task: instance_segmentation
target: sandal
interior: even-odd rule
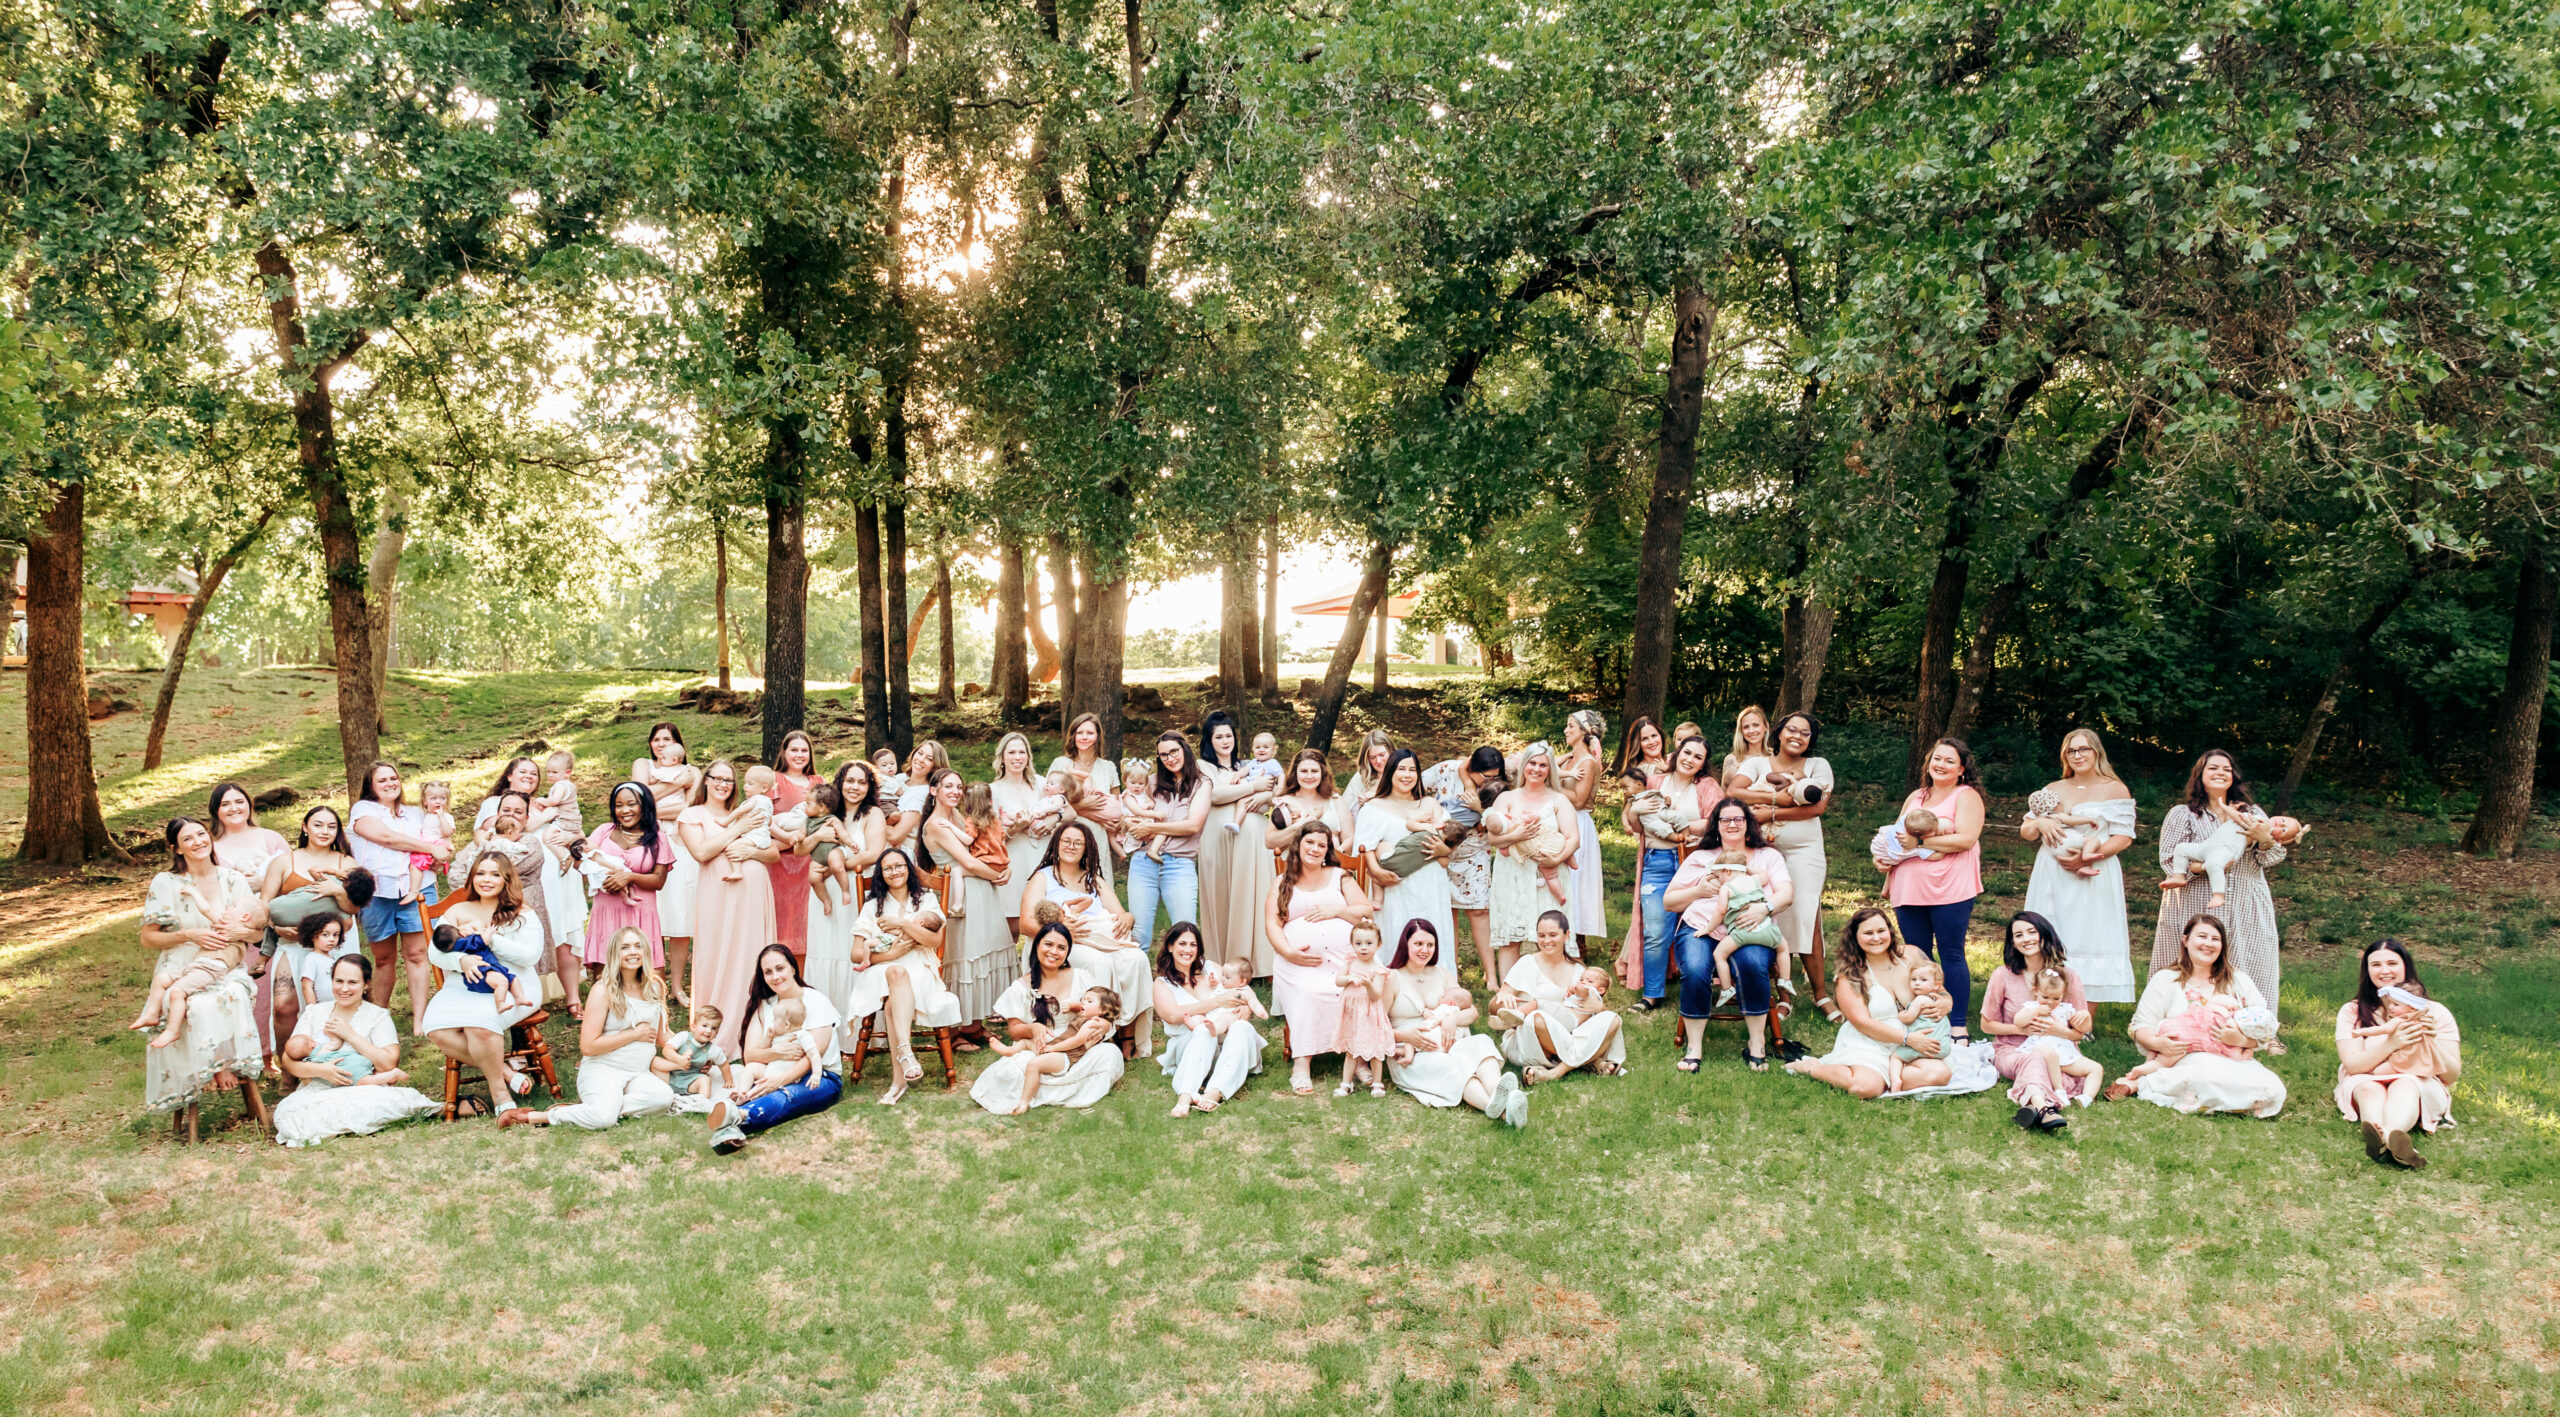
[[[2107,1086],[2103,1093],[2105,1099],[2111,1101],[2122,1101],[2133,1096],[2137,1089],[2135,1085],[2119,1079]]]
[[[1681,1072],[1694,1074],[1699,1071],[1703,1060],[1699,1057],[1683,1055],[1675,1064],[1676,1069]]]
[[[1767,1073],[1769,1066],[1769,1059],[1764,1055],[1745,1053],[1746,1066],[1755,1073]]]
[[[1371,1085],[1371,1095],[1375,1098],[1385,1098],[1388,1094],[1388,1090],[1385,1084],[1374,1081]]]
[[[1354,1095],[1356,1085],[1347,1079],[1334,1090],[1334,1096],[1341,1098],[1347,1098]]]
[[[456,1101],[455,1116],[457,1120],[476,1118],[490,1114],[488,1104],[476,1097],[461,1097]]]

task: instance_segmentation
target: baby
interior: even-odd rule
[[[2062,825],[2066,830],[2046,837],[2046,844],[2051,846],[2058,861],[2067,866],[2077,866],[2084,854],[2104,840],[2104,833],[2093,829],[2103,826],[2103,819],[2095,815],[2065,811],[2058,794],[2049,789],[2039,789],[2027,798],[2028,815]]]
[[[871,757],[870,764],[876,785],[874,799],[876,804],[887,807],[896,802],[906,788],[908,777],[902,770],[895,749],[883,748]]]
[[[584,838],[583,819],[574,777],[575,755],[564,749],[552,752],[545,760],[545,770],[550,785],[540,803],[552,809],[550,824],[572,838]]]
[[[2192,870],[2201,865],[2212,889],[2206,910],[2219,911],[2225,907],[2228,871],[2246,851],[2250,844],[2243,820],[2227,818],[2219,821],[2204,838],[2179,844],[2172,850],[2168,874],[2161,883],[2164,891],[2180,889],[2190,883]],[[2299,820],[2285,815],[2265,819],[2275,842],[2286,845],[2301,838],[2306,829]]]
[[[538,991],[531,997],[523,997],[523,991],[514,973],[499,962],[492,947],[479,934],[463,935],[451,924],[439,924],[433,933],[433,947],[446,953],[477,958],[486,966],[477,980],[463,977],[464,987],[471,992],[489,994],[500,1014],[519,1007],[532,1007],[540,1003]]]
[[[1606,971],[1596,967],[1586,967],[1565,995],[1564,1008],[1576,1028],[1598,1014],[1607,1010],[1606,1001],[1609,977]]]
[[[1045,1079],[1066,1072],[1094,1046],[1109,1040],[1122,1005],[1116,991],[1096,985],[1063,1009],[1062,1014],[1039,1041],[1013,1042],[991,1038],[989,1045],[1001,1054],[1030,1054],[1023,1076],[1021,1099],[1008,1115],[1025,1114]]]
[[[1924,807],[1914,807],[1897,822],[1890,822],[1878,829],[1870,844],[1871,858],[1888,869],[1906,860],[1932,860],[1939,854],[1921,844],[1942,830],[1942,823],[1935,813]]]
[[[1925,1017],[1922,1008],[1934,999],[1953,1003],[1945,986],[1942,968],[1933,961],[1923,959],[1912,966],[1909,977],[1914,993],[1913,1001],[1898,1012],[1896,1018],[1910,1034],[1936,1039],[1939,1046],[1937,1057],[1943,1060],[1952,1054],[1952,1007],[1946,1017]],[[1906,1042],[1893,1049],[1888,1061],[1887,1091],[1895,1092],[1902,1090],[1903,1063],[1918,1059],[1923,1055],[1911,1044]]]
[[[1138,823],[1163,820],[1152,795],[1155,766],[1146,759],[1131,757],[1121,764],[1123,790],[1120,798],[1123,812],[1120,832],[1116,835],[1114,844],[1124,860],[1143,850],[1150,858],[1159,862],[1163,861],[1164,837],[1158,836],[1146,837],[1143,849],[1128,828]]]
[[[423,839],[449,845],[455,829],[455,819],[450,809],[452,794],[451,783],[443,781],[430,781],[421,785],[420,801],[423,818],[418,834]],[[408,854],[410,874],[402,889],[401,899],[416,898],[431,903],[437,899],[435,880],[438,864],[436,857],[424,851]]]
[[[2083,1055],[2074,1040],[2047,1034],[2030,1032],[2021,1041],[2021,1047],[2045,1053],[2049,1066],[2058,1073],[2084,1080],[2077,1094],[2084,1106],[2095,1096],[2104,1079],[2101,1066]],[[2068,1028],[2081,1018],[2081,1012],[2068,1002],[2068,979],[2061,969],[2048,967],[2039,971],[2034,981],[2034,999],[2019,1010],[2010,1022],[2025,1029],[2047,1020]]]
[[[1218,986],[1215,991],[1201,997],[1200,1003],[1213,1006],[1209,1012],[1194,1016],[1194,1026],[1213,1036],[1222,1036],[1234,1025],[1247,1019],[1266,1019],[1270,1016],[1250,987],[1250,963],[1242,959],[1235,959],[1213,966],[1213,974]]]
[[[649,1067],[678,1094],[704,1096],[733,1090],[730,1060],[716,1042],[723,1013],[714,1005],[698,1002],[690,1011],[688,1032],[672,1036]]]
[[[377,893],[377,881],[370,871],[357,866],[341,876],[318,876],[310,885],[278,895],[268,906],[269,924],[264,951],[272,954],[284,935],[298,932],[306,921],[332,915],[357,916]]]
[[[771,793],[779,777],[771,767],[759,763],[747,768],[740,781],[741,799],[724,820],[724,825],[742,825],[744,829],[738,839],[752,850],[772,849],[774,841],[770,827],[775,814]],[[727,857],[724,853],[719,862],[721,880],[732,881],[743,879],[742,864]]]
[[[2415,982],[2381,988],[2382,1006],[2375,1025],[2353,1029],[2352,1036],[2375,1037],[2390,1034],[2400,1021],[2429,1016],[2425,990]],[[2401,1075],[2425,1078],[2441,1078],[2443,1065],[2432,1038],[2423,1038],[2394,1050],[2371,1075],[2375,1076]]]
[[[816,1061],[825,1042],[813,1031],[804,1030],[808,1012],[804,999],[776,999],[770,1005],[771,1046],[785,1061]],[[773,1063],[746,1063],[741,1066],[745,1086],[751,1089],[781,1067],[781,1061]]]
[[[2184,991],[2190,1007],[2157,1025],[2154,1032],[2166,1039],[2183,1044],[2188,1052],[2238,1058],[2250,1056],[2256,1044],[2272,1041],[2276,1033],[2272,1011],[2259,1007],[2244,1007],[2238,997],[2193,984]],[[2174,1064],[2164,1058],[2151,1058],[2127,1071],[2120,1080],[2131,1084]],[[2222,1041],[2218,1035],[2236,1026],[2248,1042],[2237,1046]]]
[[[1535,814],[1536,830],[1530,837],[1506,848],[1515,862],[1535,869],[1556,906],[1566,905],[1569,896],[1571,869],[1551,858],[1566,850],[1567,839],[1556,824],[1553,812],[1539,812]],[[1506,821],[1496,824],[1495,830],[1508,830],[1528,823]]]
[[[1010,868],[1006,815],[995,808],[991,784],[975,783],[965,789],[959,814],[972,830],[969,853],[991,869],[1002,872]]]
[[[1446,814],[1435,799],[1427,799],[1407,824],[1407,831],[1394,838],[1375,858],[1377,865],[1401,878],[1412,876],[1436,859],[1434,848],[1442,842],[1442,829],[1447,823]]]
[[[245,952],[244,943],[252,932],[246,915],[236,914],[218,924],[213,939],[200,945],[198,955],[165,983],[147,991],[145,1007],[130,1027],[135,1031],[147,1031],[158,1025],[162,1031],[149,1042],[151,1049],[167,1048],[184,1035],[190,996],[221,983],[233,970],[241,968]],[[198,896],[197,903],[208,919],[217,918]],[[193,897],[192,885],[183,888]]]
[[[1713,952],[1714,972],[1721,990],[1713,1007],[1719,1010],[1735,998],[1737,991],[1729,961],[1734,952],[1745,945],[1760,945],[1776,952],[1776,985],[1792,998],[1797,993],[1791,978],[1791,952],[1786,947],[1785,936],[1772,915],[1753,926],[1732,926]],[[1726,876],[1721,908],[1713,923],[1719,927],[1736,920],[1753,906],[1768,909],[1768,896],[1759,878],[1748,870],[1748,852],[1740,848],[1729,848],[1715,852],[1713,870]]]
[[[405,1080],[405,1072],[396,1070],[375,1079],[375,1067],[372,1060],[345,1039],[327,1040],[334,1045],[324,1048],[307,1033],[296,1032],[284,1045],[283,1056],[292,1060],[336,1067],[345,1075],[348,1085],[366,1084],[369,1078],[383,1085],[394,1085]]]
[[[1690,793],[1670,794],[1657,787],[1642,787],[1630,798],[1630,808],[1645,836],[1660,840],[1671,840],[1700,820],[1695,795]],[[1630,779],[1641,779],[1640,771],[1632,769],[1626,776]]]
[[[1240,766],[1239,772],[1259,791],[1237,802],[1238,810],[1226,829],[1231,832],[1240,832],[1244,815],[1268,810],[1283,785],[1284,767],[1277,759],[1277,740],[1271,733],[1256,733],[1251,745],[1251,758]]]

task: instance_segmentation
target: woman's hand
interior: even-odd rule
[[[1946,1019],[1952,1011],[1952,997],[1942,992],[1916,1001],[1919,1005],[1922,1016],[1937,1019]]]
[[[322,1031],[325,1039],[342,1043],[350,1041],[353,1035],[351,1031],[341,1019],[333,1013],[324,1021]]]
[[[1943,1055],[1941,1041],[1933,1035],[1915,1033],[1907,1036],[1905,1042],[1924,1058],[1934,1059]]]
[[[306,1070],[303,1075],[307,1080],[321,1082],[333,1086],[345,1087],[352,1084],[352,1080],[342,1067],[336,1064],[311,1064],[307,1062],[301,1065]]]
[[[743,862],[753,858],[759,853],[741,838],[731,840],[722,850],[721,855],[731,862]]]
[[[2056,1014],[2046,1013],[2036,1019],[2030,1027],[2030,1032],[2065,1039],[2072,1039],[2077,1037],[2076,1031],[2062,1022]]]
[[[1771,914],[1765,903],[1755,903],[1745,908],[1731,923],[1735,929],[1754,929],[1768,921]]]
[[[618,868],[608,868],[602,887],[606,893],[621,893],[629,888],[633,879],[632,873],[627,870]]]
[[[2190,1051],[2189,1047],[2180,1040],[2165,1038],[2152,1050],[2165,1065],[2173,1066],[2182,1060]]]

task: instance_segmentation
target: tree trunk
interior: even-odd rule
[[[1279,514],[1275,511],[1270,515],[1265,531],[1265,573],[1263,585],[1263,613],[1260,627],[1263,673],[1261,687],[1267,700],[1277,700],[1282,693],[1277,614],[1279,571]]]
[[[906,657],[910,664],[921,649],[921,632],[925,621],[937,605],[942,593],[941,581],[937,579],[935,585],[928,589],[928,593],[916,606],[907,621],[906,640]]]
[[[1960,510],[1951,508],[1944,528],[1935,572],[1924,609],[1918,680],[1906,766],[1906,789],[1918,786],[1922,767],[1932,747],[1944,734],[1953,696],[1953,648],[1969,579],[1970,562],[1966,555],[1974,520],[1971,497],[1959,495]]]
[[[1079,616],[1078,591],[1070,545],[1066,533],[1053,531],[1047,538],[1048,560],[1058,623],[1058,678],[1061,705],[1077,700],[1076,681],[1079,649]]]
[[[1025,630],[1031,644],[1032,659],[1028,674],[1027,689],[1058,680],[1060,668],[1057,646],[1040,620],[1040,594],[1036,558],[1027,546],[1023,550],[1022,604]]]
[[[1104,755],[1116,759],[1120,755],[1125,717],[1124,673],[1127,582],[1124,575],[1105,581],[1093,579],[1095,573],[1089,561],[1084,598],[1078,620],[1077,675],[1078,700],[1062,705],[1062,723],[1082,712],[1094,712],[1100,721]]]
[[[1832,636],[1835,613],[1832,606],[1808,595],[1803,601],[1798,649],[1791,681],[1792,711],[1814,715]]]
[[[939,636],[938,655],[940,680],[935,700],[937,706],[946,709],[955,708],[957,702],[955,624],[948,552],[938,544],[935,554],[935,600],[939,609],[938,628]]]
[[[159,685],[145,749],[144,770],[154,770],[161,765],[166,731],[192,642],[216,592],[232,569],[249,551],[274,513],[271,507],[262,510],[250,529],[223,551],[209,567],[197,566],[198,583]]]
[[[1693,493],[1708,344],[1719,312],[1694,278],[1682,282],[1674,297],[1675,325],[1657,438],[1654,478],[1640,547],[1631,659],[1621,714],[1630,723],[1640,716],[1660,720],[1664,712],[1670,670],[1677,654],[1677,605],[1685,525]]]
[[[1023,613],[1024,552],[1019,538],[1008,532],[1000,534],[995,639],[992,679],[1001,719],[1009,723],[1018,720],[1029,696],[1028,669],[1025,657]]]
[[[396,579],[406,538],[407,490],[396,487],[386,494],[379,529],[369,560],[367,579],[372,688],[377,710],[377,733],[388,733],[387,676],[391,663],[396,602]]]
[[[1392,626],[1392,617],[1388,612],[1389,596],[1392,592],[1382,592],[1375,616],[1375,636],[1373,666],[1373,693],[1383,697],[1389,688],[1388,674],[1389,638]]]
[[[724,691],[731,689],[731,638],[728,602],[729,575],[728,552],[725,539],[725,513],[715,506],[711,517],[715,538],[715,627],[717,642],[717,685]]]
[[[866,756],[889,744],[890,713],[887,700],[887,678],[883,660],[887,638],[883,629],[884,605],[879,508],[866,505],[856,507],[857,592],[860,602],[857,633]]]
[[[882,661],[886,672],[888,716],[887,741],[903,761],[913,747],[913,709],[907,617],[907,581],[906,490],[908,454],[904,380],[889,392],[885,443],[891,488],[889,498],[882,510],[882,583],[885,601],[881,624],[886,637]]]
[[[27,670],[26,740],[28,753],[27,816],[19,852],[21,860],[56,866],[77,866],[100,854],[123,858],[104,825],[94,774],[83,657],[82,593],[85,553],[85,483],[59,483],[57,496],[26,543]]]
[[[1347,688],[1349,675],[1356,664],[1372,614],[1382,610],[1392,567],[1393,544],[1379,539],[1368,551],[1362,577],[1347,613],[1345,626],[1318,692],[1306,746],[1329,752]]]
[[[2469,855],[2512,859],[2523,845],[2530,822],[2541,719],[2549,682],[2555,614],[2560,614],[2560,577],[2554,574],[2547,547],[2536,541],[2526,547],[2518,575],[2506,677],[2493,722],[2489,771],[2484,780],[2478,809],[2460,848]]]
[[[1250,564],[1238,554],[1237,539],[1231,532],[1226,538],[1220,569],[1221,597],[1218,649],[1219,703],[1242,724],[1245,714],[1249,691],[1247,663],[1250,607],[1253,591]]]
[[[2288,813],[2330,718],[2334,715],[2340,692],[2354,666],[2361,660],[2377,633],[2415,589],[2416,579],[2408,576],[2359,624],[2327,679],[2290,758],[2288,768],[2276,794],[2274,810],[2279,814]]]
[[[761,761],[778,762],[784,736],[804,725],[806,689],[806,613],[809,570],[805,545],[805,470],[799,430],[794,423],[777,426],[768,452],[766,614],[761,711]]]
[[[1980,695],[1989,680],[2000,626],[2024,594],[2024,579],[2015,575],[1995,589],[1985,604],[1967,646],[1956,685],[1955,694],[1942,735],[1962,739],[1971,730]]]
[[[1245,696],[1265,685],[1261,653],[1261,634],[1258,615],[1257,538],[1254,531],[1240,525],[1233,530],[1230,557],[1231,573],[1239,583],[1239,679],[1235,700],[1241,705]]]

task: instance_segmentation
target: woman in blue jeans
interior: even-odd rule
[[[1134,918],[1131,939],[1151,940],[1160,901],[1173,921],[1196,921],[1199,911],[1198,848],[1211,803],[1208,781],[1200,771],[1187,738],[1170,729],[1159,736],[1156,749],[1159,766],[1150,792],[1161,820],[1133,824],[1128,831],[1141,848],[1130,856],[1128,864],[1128,905]],[[1147,847],[1160,842],[1160,853]]]
[[[1877,863],[1887,873],[1887,894],[1904,942],[1937,959],[1956,1008],[1950,1018],[1955,1041],[1967,1041],[1972,995],[1965,941],[1976,899],[1982,892],[1980,838],[1987,812],[1974,759],[1965,743],[1943,738],[1933,746],[1924,766],[1924,784],[1908,796],[1899,811],[1906,816],[1915,808],[1927,808],[1939,821],[1939,831],[1921,843],[1932,854],[1925,859],[1916,855],[1889,866]]]
[[[1713,954],[1720,940],[1734,929],[1757,927],[1793,904],[1793,885],[1782,854],[1766,842],[1758,818],[1738,799],[1726,798],[1716,803],[1706,818],[1707,841],[1685,859],[1662,897],[1671,912],[1682,975],[1680,1002],[1684,1055],[1677,1066],[1684,1072],[1697,1072],[1702,1057],[1705,1025],[1713,1005],[1715,982]],[[1729,957],[1748,1036],[1745,1058],[1752,1071],[1767,1071],[1767,1017],[1772,1007],[1771,975],[1777,958],[1774,947],[1744,943]],[[1740,853],[1743,868],[1757,880],[1766,899],[1727,919],[1724,895],[1737,878],[1732,871],[1713,869],[1726,852]]]
[[[742,1044],[743,1062],[762,1066],[762,1076],[750,1089],[715,1101],[709,1114],[712,1149],[723,1155],[743,1147],[747,1137],[793,1118],[831,1108],[842,1097],[841,1058],[845,1042],[835,1036],[843,1021],[827,996],[805,986],[796,957],[782,943],[767,944],[758,957]],[[789,1038],[775,1038],[774,1005],[795,1000],[806,1011],[801,1025]]]
[[[1703,738],[1692,736],[1682,739],[1672,751],[1669,772],[1652,788],[1669,802],[1665,812],[1643,814],[1655,825],[1670,828],[1669,834],[1657,834],[1641,818],[1631,825],[1641,841],[1638,900],[1643,934],[1643,975],[1639,1007],[1650,1012],[1665,1000],[1676,912],[1665,908],[1664,893],[1678,869],[1683,855],[1704,839],[1706,814],[1723,797],[1721,785],[1707,771],[1711,751]]]

